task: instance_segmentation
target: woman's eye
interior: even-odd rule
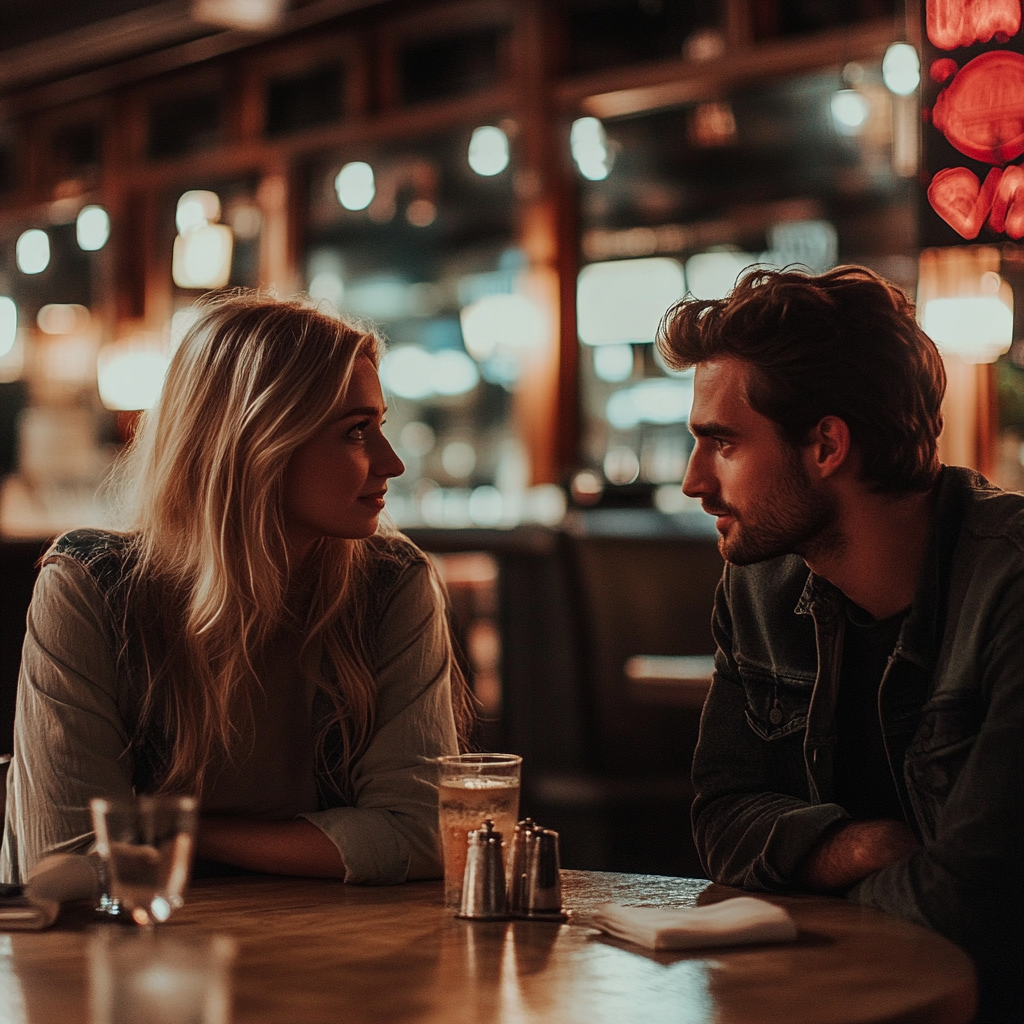
[[[357,439],[363,439],[369,426],[369,421],[364,421],[355,425],[349,430],[348,435],[350,438]]]

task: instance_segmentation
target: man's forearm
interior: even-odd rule
[[[801,867],[797,879],[800,884],[816,891],[846,891],[858,882],[877,871],[905,858],[920,848],[920,844],[909,828],[902,822],[881,819],[864,821],[846,821],[834,828],[810,853]]]
[[[264,822],[253,819],[211,815],[204,815],[201,819],[197,841],[197,857],[204,859],[261,872],[309,877],[339,878],[345,875],[345,866],[336,846],[322,830],[303,818],[280,822]]]

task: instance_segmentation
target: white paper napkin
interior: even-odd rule
[[[52,902],[35,902],[24,896],[0,896],[0,932],[30,930],[42,930],[53,924],[60,910],[60,904]]]
[[[669,950],[731,945],[792,941],[798,934],[791,916],[782,908],[763,900],[750,897],[737,897],[706,906],[690,908],[628,907],[610,903],[601,906],[593,919],[595,926],[613,936],[655,950]]]

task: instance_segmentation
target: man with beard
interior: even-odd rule
[[[970,470],[940,465],[937,453],[945,375],[940,355],[916,323],[913,306],[903,293],[863,267],[842,267],[817,277],[791,271],[756,271],[742,280],[726,300],[683,300],[667,313],[658,343],[670,367],[696,367],[690,429],[696,439],[682,488],[714,516],[726,565],[715,606],[716,667],[693,764],[695,842],[709,876],[720,883],[762,890],[807,890],[837,894],[938,930],[970,952],[979,970],[982,1020],[1020,1020],[1024,857],[1022,723],[1024,708],[1024,496],[1001,491]]]

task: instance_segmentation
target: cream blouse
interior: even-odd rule
[[[259,669],[264,695],[255,706],[256,730],[253,748],[213,778],[203,799],[202,811],[279,821],[302,816],[321,829],[338,847],[350,883],[387,884],[440,875],[435,773],[428,759],[458,750],[450,687],[451,653],[444,597],[423,555],[405,540],[394,540],[403,555],[400,570],[381,596],[374,671],[377,687],[375,734],[344,780],[351,806],[317,786],[313,738],[317,672],[299,664],[292,646],[269,651]],[[87,852],[93,840],[88,801],[94,796],[126,796],[134,790],[129,730],[119,709],[125,707],[123,674],[114,669],[119,636],[106,598],[88,568],[75,558],[51,552],[41,569],[30,606],[21,667],[0,874],[7,883],[22,880],[35,863],[52,852]]]

